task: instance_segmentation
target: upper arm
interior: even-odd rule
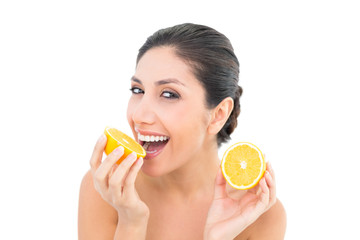
[[[103,200],[99,193],[95,190],[92,178],[91,172],[89,170],[84,177],[81,183],[79,200],[78,217],[78,236],[79,240],[89,240],[94,239],[98,240],[113,239],[116,228],[117,222],[117,215],[116,211],[113,207]]]
[[[284,208],[281,202],[278,199],[275,204],[266,212],[261,216],[259,218],[254,224],[254,228],[251,232],[250,239],[259,240],[283,240],[285,235],[286,225],[286,213]]]

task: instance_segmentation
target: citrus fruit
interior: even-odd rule
[[[108,155],[116,148],[120,146],[124,146],[124,153],[121,157],[117,162],[117,164],[120,164],[122,160],[124,160],[130,153],[135,152],[137,156],[137,158],[146,156],[146,152],[140,144],[138,143],[133,139],[124,133],[114,128],[106,127],[104,132],[107,137],[107,143],[105,147],[105,151],[106,155]]]
[[[222,173],[228,184],[234,188],[242,190],[249,189],[255,186],[260,180],[263,176],[266,169],[266,164],[262,153],[259,148],[254,145],[250,143],[244,142],[239,142],[229,147],[225,152],[222,159],[221,165]]]

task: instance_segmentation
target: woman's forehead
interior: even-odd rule
[[[143,83],[147,81],[157,82],[157,85],[162,84],[165,82],[174,83],[185,86],[195,84],[199,84],[199,82],[194,75],[190,67],[183,60],[176,56],[173,48],[167,47],[159,47],[148,50],[139,61],[137,65],[135,74],[132,80],[140,81]]]

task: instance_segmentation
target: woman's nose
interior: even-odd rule
[[[151,104],[151,100],[145,97],[145,96],[134,106],[132,118],[135,124],[152,124],[154,123],[156,114],[155,113],[153,108],[154,106],[155,105]]]

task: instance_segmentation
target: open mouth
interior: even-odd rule
[[[139,144],[141,144],[147,153],[145,159],[149,159],[153,158],[161,153],[164,148],[169,141],[171,139],[167,136],[163,136],[147,135],[143,135],[139,133],[138,134],[138,140]]]

